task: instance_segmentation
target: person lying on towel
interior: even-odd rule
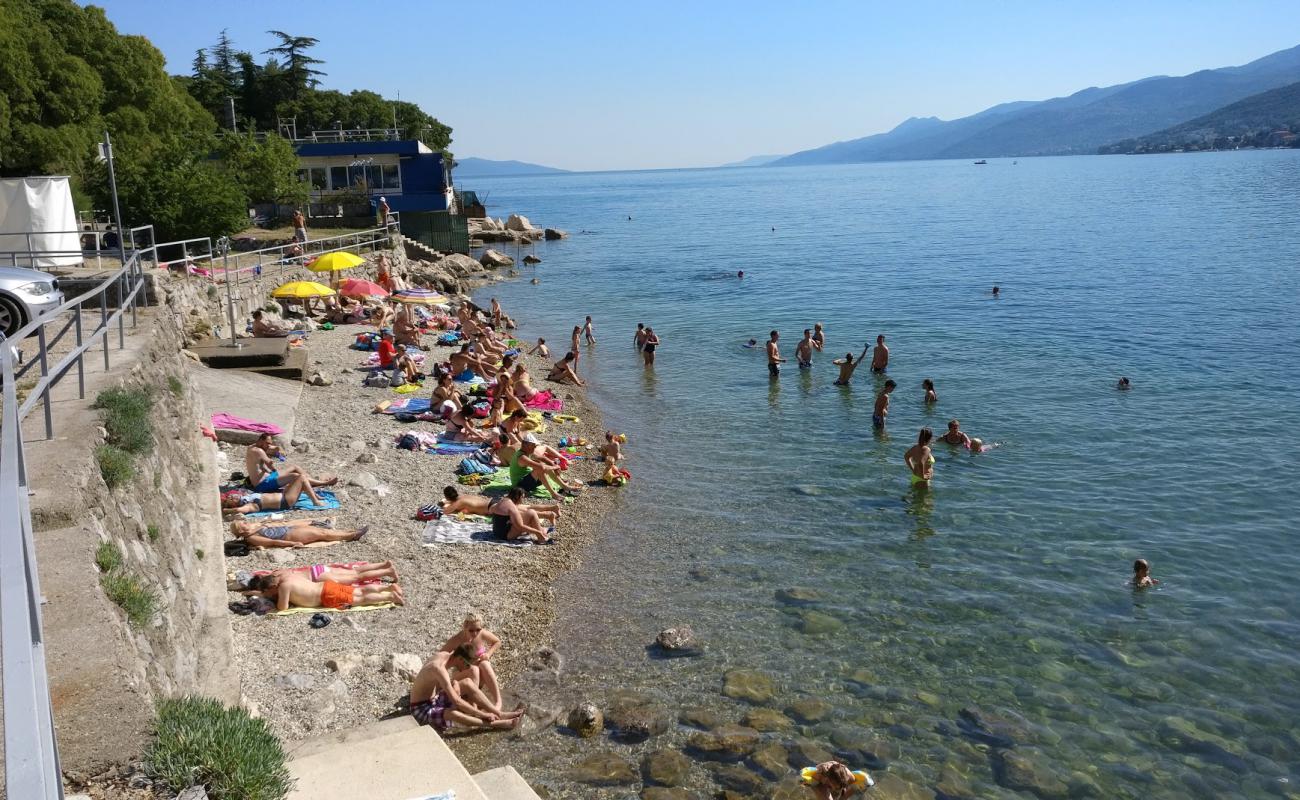
[[[243,521],[233,521],[229,529],[235,537],[244,540],[252,547],[266,548],[281,547],[302,547],[308,544],[324,542],[357,541],[368,532],[368,526],[353,530],[336,530],[331,527],[332,521],[310,521],[303,518],[266,523]]]
[[[343,610],[360,606],[389,604],[404,605],[403,593],[399,584],[373,584],[354,586],[342,584],[328,579],[316,582],[308,574],[290,571],[255,577],[249,587],[261,592],[265,596],[275,601],[277,610],[284,611],[292,607],[311,608],[323,608]]]

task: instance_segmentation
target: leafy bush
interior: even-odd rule
[[[100,543],[96,550],[95,563],[100,570],[105,573],[109,573],[120,567],[123,562],[122,554],[115,544],[110,541],[105,541]]]
[[[129,482],[135,474],[132,455],[127,452],[112,445],[105,444],[97,447],[95,451],[95,456],[102,476],[106,484],[110,489]]]
[[[153,740],[145,756],[147,767],[152,774],[177,792],[196,784],[203,784],[212,800],[282,800],[292,787],[283,748],[264,720],[253,719],[241,708],[224,708],[221,703],[210,698],[189,697],[165,700],[159,705]]]
[[[157,540],[160,534],[160,528],[155,524],[148,524],[147,529],[148,539],[152,542]]]
[[[143,586],[137,578],[118,568],[100,577],[101,584],[108,598],[123,609],[130,623],[137,628],[142,627],[152,621],[158,606],[158,597],[153,591]]]
[[[147,390],[136,388],[115,388],[100,392],[93,407],[103,411],[104,426],[108,433],[108,443],[133,455],[148,451],[153,445],[153,432],[149,415],[153,402],[153,397]]]

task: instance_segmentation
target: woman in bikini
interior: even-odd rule
[[[301,519],[269,523],[261,523],[245,521],[235,521],[231,523],[230,531],[236,538],[244,540],[252,547],[267,548],[293,548],[321,542],[356,541],[367,533],[368,526],[353,530],[335,530],[320,523]]]
[[[924,398],[924,404],[932,404],[937,402],[938,398],[933,381],[927,378],[923,380],[923,388],[925,393]]]
[[[490,659],[501,645],[501,639],[485,628],[482,618],[476,613],[472,612],[466,615],[461,629],[440,648],[441,652],[453,653],[465,646],[469,650],[461,650],[462,654],[471,655],[469,659],[453,659],[450,663],[457,667],[454,677],[458,680],[465,677],[471,678],[494,705],[500,705],[501,700],[499,684]]]
[[[515,396],[520,400],[526,403],[539,392],[531,386],[531,378],[524,364],[521,362],[515,366],[512,375],[512,384]]]
[[[928,488],[933,477],[933,469],[935,461],[929,445],[932,438],[932,431],[927,427],[923,427],[919,432],[917,444],[907,450],[904,456],[905,463],[910,471],[910,482],[913,487]]]
[[[286,511],[293,508],[302,494],[306,493],[314,506],[324,505],[309,482],[301,475],[296,475],[293,481],[283,487],[281,492],[270,492],[266,493],[234,491],[225,493],[221,499],[223,515],[228,517],[243,514],[267,511]]]
[[[576,374],[577,355],[573,352],[568,352],[562,360],[554,365],[547,376],[547,380],[559,383],[569,382],[581,386],[585,386],[585,382]]]
[[[505,497],[498,499],[488,507],[492,521],[493,534],[498,538],[512,541],[523,538],[545,543],[550,541],[554,528],[544,527],[538,513],[523,504],[524,490],[516,485]]]
[[[450,373],[446,373],[439,378],[431,396],[431,406],[448,414],[460,410],[463,406],[465,401],[464,397],[457,389]],[[450,404],[450,407],[445,407],[445,404]]]

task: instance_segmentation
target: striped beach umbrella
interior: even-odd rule
[[[449,302],[447,297],[435,291],[418,288],[410,288],[397,291],[391,295],[391,299],[408,304],[433,305],[443,305]]]

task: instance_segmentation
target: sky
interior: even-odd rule
[[[1300,43],[1300,4],[1291,0],[1091,0],[1087,3],[935,0],[923,3],[829,1],[815,2],[626,0],[474,3],[428,0],[257,2],[246,0],[99,0],[120,32],[147,36],[166,56],[169,72],[188,72],[196,49],[209,46],[226,27],[237,47],[257,53],[273,45],[270,29],[319,38],[314,54],[326,61],[323,89],[369,89],[416,103],[452,128],[455,155],[514,159],[574,170],[638,169],[713,166],[759,154],[784,154],[887,130],[910,116],[961,117],[1010,100],[1039,100],[1154,75],[1181,75],[1202,69],[1241,64]]]

